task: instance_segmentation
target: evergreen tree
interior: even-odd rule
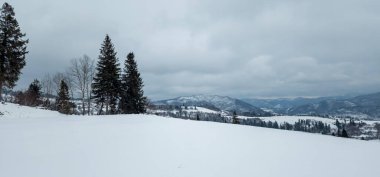
[[[122,82],[122,94],[120,104],[120,112],[123,113],[130,114],[134,114],[145,113],[146,111],[145,107],[146,105],[146,97],[144,97],[143,86],[143,82],[140,76],[140,74],[138,70],[136,61],[134,59],[134,55],[133,53],[129,53],[125,62],[124,75],[123,73]]]
[[[40,82],[36,79],[29,85],[29,87],[26,93],[26,105],[31,106],[38,106],[41,102],[41,86]]]
[[[339,130],[341,128],[341,124],[336,118],[336,123],[335,124]]]
[[[269,121],[268,120],[267,127],[268,128],[273,128],[273,122]]]
[[[278,123],[277,122],[276,120],[273,125],[273,128],[278,129],[279,127]]]
[[[21,105],[25,105],[25,93],[21,91],[17,91],[15,94],[15,98],[14,102]]]
[[[26,50],[26,45],[28,42],[28,40],[24,40],[25,34],[21,33],[21,31],[17,21],[15,18],[15,14],[12,6],[7,3],[4,3],[1,9],[0,20],[0,100],[3,100],[1,95],[3,86],[10,88],[14,87],[21,73],[21,69],[25,66],[25,56],[28,52]]]
[[[120,70],[114,47],[109,36],[107,34],[100,50],[99,60],[96,67],[96,73],[94,77],[94,82],[92,85],[94,98],[96,102],[100,108],[98,114],[102,114],[103,107],[105,106],[106,110],[106,114],[115,114],[117,109],[116,108],[120,91],[120,79],[119,81],[120,74]]]
[[[341,136],[347,138],[348,136],[347,131],[344,129],[343,128]]]
[[[58,97],[56,101],[57,106],[57,110],[61,113],[66,114],[70,114],[71,112],[71,106],[69,94],[69,90],[67,85],[65,81],[63,80],[61,80],[60,88],[59,90]]]
[[[380,139],[380,123],[375,123],[374,129],[375,128],[377,130],[376,133],[377,138]]]
[[[234,124],[239,124],[239,120],[238,120],[236,111],[233,111],[232,122]]]

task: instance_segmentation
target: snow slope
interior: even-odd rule
[[[155,116],[141,115],[93,116],[68,116],[59,114],[55,112],[8,104],[0,105],[0,109],[5,115],[0,116],[0,176],[9,177],[23,177],[27,176],[42,177],[102,177],[106,176],[119,177],[131,176],[136,177],[230,177],[234,176],[245,177],[257,176],[264,177],[272,177],[287,176],[296,177],[343,176],[347,177],[368,176],[378,176],[380,169],[377,164],[380,157],[380,143],[376,141],[363,141],[351,139],[345,139],[306,133],[237,125],[166,118]]]

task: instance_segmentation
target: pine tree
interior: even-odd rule
[[[277,122],[276,120],[273,125],[273,128],[278,129],[279,127],[278,123]]]
[[[340,136],[347,138],[348,136],[347,132],[344,128],[342,131],[342,135]]]
[[[125,62],[124,75],[123,73],[122,82],[122,92],[120,104],[120,112],[123,113],[130,114],[134,114],[145,113],[146,111],[145,107],[146,103],[146,97],[144,97],[143,86],[143,82],[140,76],[140,74],[138,70],[136,61],[134,59],[134,55],[133,53],[129,53]]]
[[[15,14],[12,6],[7,3],[4,3],[1,9],[0,20],[0,100],[3,100],[1,95],[3,86],[10,88],[14,87],[21,73],[21,69],[25,66],[25,56],[28,52],[26,50],[26,45],[28,42],[28,40],[24,40],[25,34],[21,33],[21,31],[17,21],[14,16]]]
[[[336,118],[336,123],[335,124],[339,130],[341,128],[341,124]]]
[[[96,73],[94,78],[94,82],[92,85],[93,90],[94,98],[98,106],[100,106],[98,114],[102,114],[103,107],[105,106],[106,110],[106,114],[115,114],[117,111],[116,106],[119,98],[120,88],[120,70],[114,47],[109,36],[107,34],[100,50],[99,60],[96,67]]]
[[[30,85],[26,93],[26,105],[31,106],[38,106],[41,102],[41,85],[40,83],[36,78]]]
[[[236,111],[233,111],[232,123],[235,124],[239,124],[239,120],[238,120]]]
[[[71,106],[69,94],[69,90],[67,85],[65,81],[63,80],[61,80],[60,88],[59,90],[58,97],[56,101],[57,107],[58,112],[65,114],[70,114],[71,112]]]

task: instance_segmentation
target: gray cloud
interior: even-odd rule
[[[204,0],[146,0],[136,1],[114,0],[107,1],[75,0],[56,1],[34,0],[12,0],[8,2],[14,6],[17,18],[23,30],[30,39],[28,61],[18,88],[25,88],[35,77],[39,78],[48,72],[62,71],[69,63],[70,59],[86,54],[93,58],[97,58],[101,42],[106,34],[111,35],[121,63],[128,52],[134,51],[145,82],[145,92],[152,100],[182,95],[201,94],[218,94],[239,97],[273,97],[338,95],[355,92],[369,92],[380,91],[380,49],[380,13],[378,9],[380,2],[367,0],[362,1],[348,0],[327,1],[323,0],[317,1],[260,1],[244,0],[232,1],[222,0],[218,1]]]

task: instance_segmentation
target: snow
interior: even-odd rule
[[[276,121],[280,123],[284,123],[285,122],[292,124],[293,124],[299,120],[308,120],[322,121],[323,123],[332,124],[336,122],[336,120],[334,119],[325,118],[309,116],[275,116],[271,117],[258,117],[261,119],[267,121],[272,121],[272,122]]]
[[[19,106],[9,103],[5,105],[0,104],[0,109],[5,115],[0,116],[0,176],[9,177],[22,177],[26,176],[45,177],[102,177],[106,176],[119,177],[131,176],[140,177],[227,177],[235,176],[244,177],[258,176],[267,177],[289,176],[296,177],[343,176],[347,177],[368,176],[378,176],[380,169],[377,164],[380,157],[380,141],[362,141],[315,134],[219,123],[184,120],[147,115],[83,116],[67,116],[55,112],[39,109]]]
[[[185,111],[189,113],[203,113],[216,114],[220,114],[224,113],[221,111],[217,111],[202,107],[188,106],[186,107],[182,106],[180,107],[181,111],[185,112]],[[163,110],[156,109],[152,110],[148,110],[148,112],[155,113],[165,113],[169,111],[167,110]],[[168,112],[177,113],[180,111],[178,110],[171,110]]]
[[[294,124],[295,123],[299,120],[309,120],[320,121],[329,125],[334,128],[335,126],[336,128],[335,123],[337,119],[341,122],[344,122],[344,119],[338,118],[328,118],[309,116],[274,116],[270,117],[256,117],[258,118],[259,118],[264,121],[268,122],[269,121],[273,122],[276,121],[279,123],[284,123],[286,122],[290,124]],[[370,120],[360,120],[360,122],[364,122],[368,124],[373,125],[376,123],[380,123],[380,121]],[[239,116],[238,117],[242,119],[257,118],[255,117]],[[349,122],[350,119],[346,119],[346,122]]]
[[[211,113],[216,114],[220,113],[220,111],[216,111],[202,107],[199,107],[189,106],[189,109],[183,109],[183,111],[192,112],[196,112],[207,113]]]
[[[238,102],[239,100],[226,96],[212,95],[195,95],[191,96],[186,96],[178,97],[173,99],[165,100],[158,101],[157,104],[166,104],[173,105],[184,104],[188,105],[188,104],[192,105],[195,103],[196,106],[199,103],[207,103],[214,106],[219,109],[224,110],[237,110],[237,109],[241,111],[251,111],[251,109],[256,108],[247,103],[243,104]]]

